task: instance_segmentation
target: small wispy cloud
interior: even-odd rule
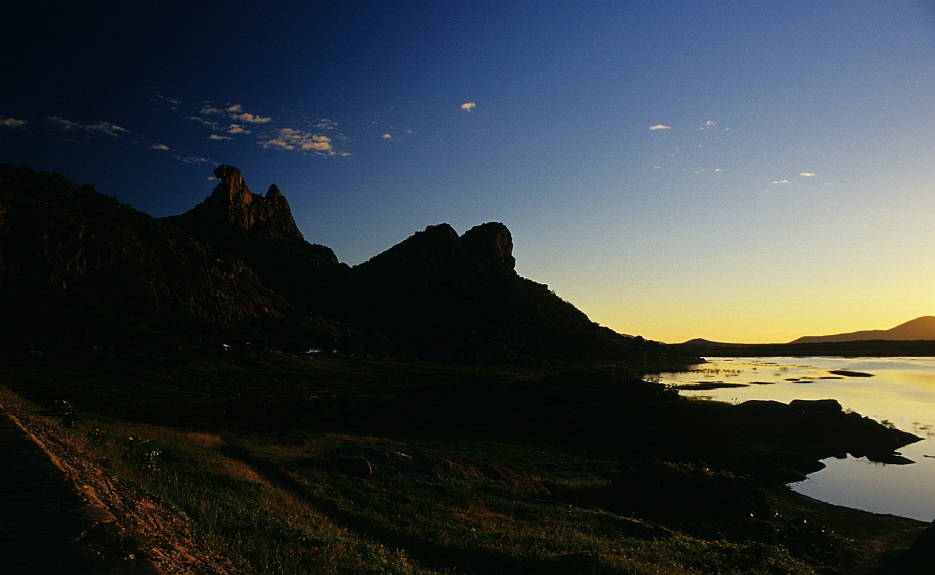
[[[717,127],[717,122],[713,120],[707,120],[704,125],[703,125],[699,128],[702,130],[712,129]]]
[[[332,120],[325,118],[320,118],[313,126],[318,130],[326,131],[335,130],[338,128],[338,123]]]
[[[150,147],[149,149],[156,150],[164,151],[168,151],[172,148],[170,148],[166,145],[161,143],[153,143]]]
[[[217,163],[212,159],[207,157],[191,156],[173,156],[173,158],[187,164],[195,165],[200,164],[210,164]]]
[[[258,124],[262,124],[269,123],[272,119],[269,117],[260,116],[247,112],[242,112],[244,113],[232,114],[230,118],[240,121],[248,123]]]
[[[261,124],[270,123],[271,117],[262,116],[244,111],[243,106],[239,104],[230,105],[225,108],[218,108],[206,103],[201,109],[199,113],[203,115],[226,115],[231,119],[246,123]]]
[[[251,134],[253,131],[249,130],[238,124],[231,124],[228,128],[226,132],[233,135],[246,134]]]
[[[316,153],[322,155],[340,155],[345,156],[349,154],[336,152],[332,145],[332,139],[325,135],[289,128],[281,128],[276,136],[260,142],[261,147],[265,149],[298,150]]]
[[[212,141],[231,140],[251,135],[262,149],[293,150],[324,156],[350,157],[350,153],[340,149],[347,139],[338,129],[338,122],[328,118],[311,119],[307,118],[303,119],[307,127],[303,128],[282,127],[274,118],[249,111],[241,104],[228,102],[222,105],[210,100],[202,100],[189,115],[182,115],[185,119],[200,123],[211,132],[206,138]],[[193,159],[179,157],[180,162]]]
[[[222,129],[222,125],[217,122],[211,121],[195,116],[185,116],[186,120],[197,122],[210,129],[217,131]]]
[[[61,129],[66,131],[75,130],[102,134],[116,138],[123,134],[129,134],[130,131],[116,124],[104,121],[93,124],[84,124],[77,122],[54,116],[50,116],[46,120],[56,125]]]
[[[394,138],[393,137],[390,133],[385,133],[382,135],[382,139],[386,140],[390,140]]]
[[[771,186],[772,185],[786,185],[791,184],[790,180],[786,179],[781,179],[783,180],[776,180],[770,181]]]
[[[168,97],[161,94],[156,94],[155,99],[164,103],[172,110],[178,110],[182,103],[180,99]]]
[[[661,123],[649,127],[649,130],[652,131],[668,130],[672,127]]]
[[[14,118],[0,118],[0,127],[13,128],[19,128],[26,125],[28,123],[26,120],[22,120]]]
[[[265,124],[269,123],[273,119],[268,116],[259,116],[252,114],[249,112],[243,112],[245,113],[232,115],[231,118],[245,122],[249,124]]]
[[[465,102],[460,105],[460,109],[467,112],[472,112],[476,107],[477,106],[475,102],[471,101],[469,102]]]
[[[801,172],[799,175],[802,177],[815,177],[817,174],[813,172]]]

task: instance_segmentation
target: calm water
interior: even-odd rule
[[[935,358],[858,358],[817,357],[813,358],[708,358],[708,362],[689,372],[659,374],[659,381],[673,385],[705,383],[748,384],[744,386],[707,390],[681,390],[682,395],[737,403],[753,399],[764,399],[788,402],[794,399],[835,399],[844,407],[881,422],[887,422],[921,437],[923,441],[905,447],[899,452],[915,463],[904,465],[887,465],[870,462],[865,458],[825,459],[826,468],[791,486],[797,492],[828,502],[879,513],[888,513],[929,521],[935,518]],[[844,376],[832,374],[833,369],[873,374],[873,377]]]

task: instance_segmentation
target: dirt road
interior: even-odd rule
[[[107,531],[115,518],[106,508],[92,501],[75,487],[62,469],[56,466],[45,451],[15,419],[5,412],[0,419],[0,507],[0,572],[9,574],[90,573],[132,573],[147,574],[161,572],[148,561],[134,557],[114,557],[116,549],[101,549],[107,538]]]
[[[215,552],[179,517],[123,486],[56,436],[64,432],[54,419],[38,416],[21,405],[15,395],[0,388],[0,573],[7,575],[87,574],[92,575],[233,575],[239,572],[226,558]]]

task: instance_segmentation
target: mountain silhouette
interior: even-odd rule
[[[251,192],[239,169],[222,164],[213,173],[221,180],[205,201],[181,215],[168,217],[161,220],[186,230],[200,242],[219,252],[243,261],[257,274],[264,284],[297,305],[314,308],[322,296],[322,285],[348,268],[340,263],[332,250],[325,246],[307,242],[296,225],[288,202],[275,184],[271,185],[265,197]]]
[[[511,232],[501,223],[484,223],[459,236],[448,224],[432,225],[355,268],[339,262],[330,248],[307,242],[295,223],[287,199],[274,184],[264,197],[251,192],[238,168],[222,165],[214,173],[221,180],[205,201],[181,215],[156,219],[58,175],[0,164],[0,313],[4,319],[0,337],[6,351],[37,349],[74,352],[102,345],[128,349],[189,348],[205,341],[249,342],[295,348],[324,347],[341,351],[451,358],[544,358],[582,356],[612,358],[629,362],[676,362],[689,359],[674,347],[621,335],[590,321],[586,315],[542,285],[515,274]]]
[[[935,340],[935,316],[923,316],[886,330],[869,330],[822,336],[803,336],[790,343],[811,343],[834,342],[866,341],[871,340],[902,341]]]
[[[452,354],[471,356],[503,355],[508,356],[617,356],[621,358],[640,359],[663,353],[663,346],[621,335],[591,322],[586,315],[551,292],[547,286],[521,277],[515,273],[511,234],[503,223],[491,222],[474,227],[461,236],[448,224],[430,226],[366,262],[353,268],[336,283],[328,300],[332,304],[325,315],[359,327],[385,334],[409,353]]]

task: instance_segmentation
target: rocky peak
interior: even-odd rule
[[[211,194],[200,207],[204,217],[216,222],[223,221],[245,230],[255,230],[275,239],[304,239],[295,222],[288,202],[276,185],[271,185],[265,197],[252,193],[238,168],[227,165],[222,165],[214,170],[214,175],[221,180]]]
[[[512,254],[513,245],[511,234],[506,226],[499,222],[489,222],[474,227],[464,233],[461,239],[462,246],[469,254],[496,262],[506,269],[511,270],[515,269],[515,260]]]
[[[221,180],[216,187],[212,196],[216,195],[221,196],[232,206],[241,205],[247,205],[251,203],[253,195],[243,178],[242,173],[235,167],[227,165],[221,165],[213,171],[214,175]]]

